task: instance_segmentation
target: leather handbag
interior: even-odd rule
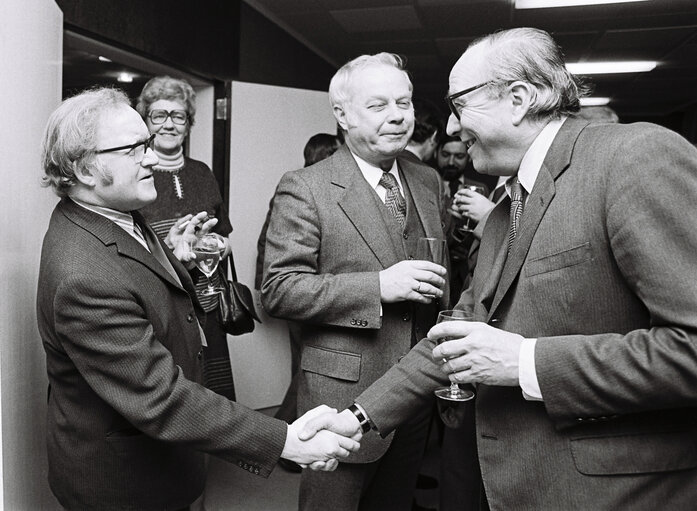
[[[255,310],[252,293],[248,287],[237,280],[236,271],[232,254],[230,254],[230,265],[232,280],[228,280],[221,269],[221,274],[222,290],[219,294],[219,310],[221,322],[224,330],[231,335],[240,335],[252,332],[255,327],[254,321],[261,322]]]

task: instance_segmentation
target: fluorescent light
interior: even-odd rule
[[[126,72],[120,72],[117,78],[118,83],[119,82],[125,83],[129,83],[133,82],[133,75],[130,74]]]
[[[618,61],[614,62],[593,62],[571,63],[566,64],[567,69],[573,74],[583,75],[606,74],[625,73],[644,72],[648,72],[654,69],[657,65],[657,61]]]
[[[522,9],[553,8],[562,7],[593,5],[598,5],[646,1],[648,0],[515,0],[515,9]]]
[[[610,97],[584,97],[580,99],[580,106],[604,106],[610,103]]]

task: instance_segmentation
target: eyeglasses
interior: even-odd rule
[[[450,95],[447,95],[445,99],[451,112],[455,116],[458,121],[460,120],[460,111],[465,105],[459,107],[455,105],[454,100],[481,88],[494,83],[493,81],[488,81],[477,85],[463,90]]]
[[[180,110],[174,110],[170,111],[159,109],[155,109],[157,110],[152,110],[148,113],[148,117],[152,123],[156,125],[163,124],[167,121],[167,118],[171,118],[173,123],[179,125],[184,125],[188,120],[188,115],[186,111]]]
[[[94,151],[98,154],[120,151],[124,150],[133,151],[133,155],[136,163],[140,163],[143,161],[145,154],[150,147],[155,137],[155,134],[151,134],[146,140],[132,144]]]

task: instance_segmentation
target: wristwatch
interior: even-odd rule
[[[361,430],[363,434],[367,433],[371,429],[371,425],[368,419],[358,407],[354,403],[348,407],[349,412],[350,410],[358,420],[360,424]]]

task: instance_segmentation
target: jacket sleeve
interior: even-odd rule
[[[697,232],[693,208],[697,201],[697,151],[678,134],[644,124],[643,130],[635,132],[612,145],[608,168],[610,172],[605,199],[605,230],[614,261],[623,280],[645,307],[647,328],[634,329],[626,333],[600,333],[593,335],[570,335],[539,338],[536,347],[536,370],[547,412],[560,425],[573,423],[577,417],[602,417],[662,409],[697,407],[697,304],[697,256]],[[603,300],[603,293],[600,289],[593,300]]]
[[[54,323],[60,345],[91,389],[111,407],[144,434],[159,440],[186,445],[196,450],[207,452],[234,463],[243,460],[261,467],[261,475],[268,476],[283,449],[287,432],[287,425],[229,400],[186,378],[169,351],[155,335],[152,321],[160,321],[156,318],[149,319],[133,291],[112,275],[99,275],[87,272],[69,275],[57,287],[54,299]],[[187,332],[179,332],[184,343]],[[175,310],[167,314],[183,313]]]
[[[264,276],[261,291],[262,304],[270,315],[290,320],[326,325],[377,329],[381,327],[379,275],[377,271],[345,271],[331,273],[321,267],[320,258],[322,238],[321,213],[311,189],[298,172],[288,172],[280,181],[275,196],[266,239],[264,263]],[[356,266],[346,256],[347,269]],[[356,324],[355,318],[362,318],[367,324]],[[352,248],[346,247],[347,252]]]

